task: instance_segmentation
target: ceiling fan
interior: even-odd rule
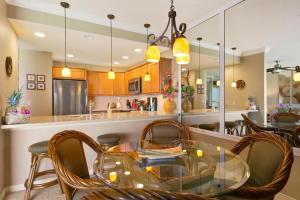
[[[275,63],[275,64],[273,68],[269,68],[268,67],[267,72],[274,73],[279,73],[284,70],[289,71],[293,71],[296,69],[292,67],[282,67],[279,60],[274,61]]]

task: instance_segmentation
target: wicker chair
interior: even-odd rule
[[[283,188],[288,181],[292,165],[294,160],[293,155],[293,151],[291,147],[284,139],[277,135],[268,133],[255,133],[257,134],[252,134],[241,139],[239,143],[234,146],[231,151],[236,154],[238,154],[244,150],[248,146],[250,146],[247,161],[250,168],[250,177],[246,184],[241,187],[229,196],[223,199],[237,199],[232,196],[239,197],[238,199],[273,199],[276,194]]]
[[[300,147],[300,126],[299,126],[293,130],[293,133],[289,134],[291,133],[285,133],[285,136],[287,136],[287,139],[292,146],[296,147]]]
[[[257,125],[250,119],[245,115],[243,114],[241,114],[243,118],[246,128],[246,135],[249,135],[253,133],[254,132],[256,133],[261,132],[265,132],[270,131],[275,132],[275,129],[273,128],[262,127]]]
[[[81,199],[84,200],[121,200],[119,199],[126,200],[139,200],[143,199],[143,200],[147,199],[156,200],[211,200],[213,199],[204,198],[198,197],[200,196],[184,193],[180,193],[168,192],[159,190],[137,189],[102,189],[101,191],[95,192],[91,192],[86,195]]]
[[[95,152],[100,153],[104,152],[104,149],[96,142],[91,138],[83,133],[77,131],[69,130],[58,133],[54,136],[53,136],[49,142],[48,149],[48,153],[51,159],[55,169],[62,183],[62,188],[67,200],[75,199],[79,199],[82,194],[87,190],[95,190],[101,187],[105,186],[105,184],[96,179],[91,179],[88,169],[83,147],[83,143],[87,144],[88,146],[92,148]]]
[[[143,146],[143,141],[150,141],[151,143],[158,144],[168,144],[173,141],[182,139],[183,140],[190,140],[191,136],[190,138],[191,133],[188,127],[181,123],[173,120],[156,120],[158,121],[154,121],[146,126],[143,131],[141,138],[141,146]]]
[[[285,113],[277,113],[273,114],[271,118],[271,123],[272,121],[279,122],[291,123],[298,122],[300,119],[300,115],[294,114],[296,113],[287,112]]]

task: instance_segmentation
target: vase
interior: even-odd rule
[[[165,113],[173,113],[176,108],[176,105],[172,99],[168,98],[164,101],[164,103],[163,108]]]
[[[188,96],[185,96],[182,104],[182,108],[183,112],[187,113],[190,112],[192,108],[192,104],[189,99]]]
[[[24,107],[16,106],[10,106],[6,108],[5,115],[5,123],[9,125],[11,124],[15,124],[26,123],[30,116],[30,111]]]

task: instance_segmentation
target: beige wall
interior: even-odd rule
[[[252,96],[256,97],[256,102],[259,107],[260,111],[260,116],[258,116],[258,120],[263,120],[264,112],[264,91],[264,75],[265,71],[264,70],[264,63],[265,57],[264,53],[257,54],[246,56],[241,58],[241,64],[235,66],[234,70],[235,74],[235,80],[244,80],[246,83],[246,88],[240,90],[231,87],[231,83],[233,79],[232,66],[225,67],[225,107],[228,108],[235,108],[233,109],[239,108],[243,109],[247,108],[248,102],[248,97]]]
[[[0,117],[1,117],[7,105],[7,97],[13,90],[18,89],[18,45],[17,38],[16,34],[13,29],[10,25],[7,19],[6,15],[7,11],[6,6],[4,0],[0,0],[0,64]],[[0,194],[4,186],[4,179],[3,179],[5,172],[4,166],[5,160],[4,141],[2,133],[0,129]],[[13,61],[13,73],[11,77],[7,77],[4,65],[7,56],[11,56]],[[0,122],[1,125],[1,119]]]
[[[31,111],[33,116],[52,115],[52,64],[53,66],[52,58],[52,53],[48,52],[45,52],[21,49],[19,53],[19,79],[20,77],[19,86],[21,88],[23,88],[24,95],[21,104],[29,107]],[[45,75],[46,90],[27,90],[26,74]]]
[[[278,78],[278,74],[267,73],[267,110],[270,115],[272,111],[278,106],[279,100],[279,89]]]

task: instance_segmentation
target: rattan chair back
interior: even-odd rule
[[[51,159],[57,174],[62,182],[62,186],[67,199],[72,199],[74,192],[79,189],[88,190],[93,189],[97,189],[105,184],[94,179],[90,179],[88,168],[85,156],[83,147],[83,143],[87,144],[91,148],[97,153],[101,153],[105,151],[101,146],[90,137],[85,134],[84,133],[72,130],[69,130],[58,133],[51,138],[48,145],[48,153]]]
[[[283,112],[281,113],[276,113],[272,115],[271,120],[271,121],[280,122],[291,123],[298,122],[300,119],[300,115],[294,114],[296,113],[287,112]]]
[[[236,154],[238,154],[243,151],[247,147],[249,146],[248,162],[251,158],[253,161],[252,153],[252,149],[256,143],[264,142],[264,144],[269,143],[277,148],[281,155],[280,162],[273,162],[270,157],[269,157],[262,162],[270,162],[277,163],[277,166],[271,166],[276,168],[274,174],[272,174],[272,179],[271,181],[260,186],[256,186],[252,185],[248,182],[243,186],[234,192],[233,196],[234,195],[246,198],[255,199],[261,199],[268,198],[272,199],[277,193],[281,191],[288,181],[294,159],[293,155],[293,151],[290,145],[281,137],[275,134],[265,133],[256,133],[244,137],[233,147],[231,151]],[[271,149],[266,148],[262,144],[262,151],[257,151],[256,152],[254,159],[258,160],[264,158],[264,155],[270,155],[275,152],[269,152],[266,154],[263,151],[267,151]],[[256,170],[262,170],[262,168],[258,169],[253,168],[249,170],[253,172],[252,176],[250,172],[250,178],[257,175]],[[271,169],[264,169],[265,172]],[[263,172],[259,174],[263,174]]]
[[[256,133],[260,132],[273,131],[274,133],[275,129],[271,128],[267,128],[259,126],[256,124],[249,118],[244,114],[241,114],[244,121],[244,123],[246,127],[246,135],[252,134],[253,132]]]
[[[173,120],[156,120],[146,126],[143,130],[141,137],[141,146],[143,146],[143,141],[148,141],[153,143],[168,144],[170,141],[175,140],[190,140],[191,138],[191,133],[188,127],[181,123]]]

